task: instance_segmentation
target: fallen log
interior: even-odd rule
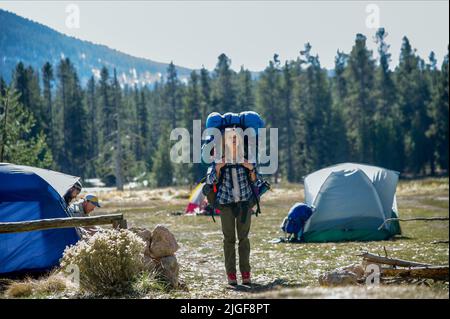
[[[449,240],[437,240],[432,242],[430,243],[432,244],[449,244]]]
[[[449,219],[449,217],[418,217],[414,218],[391,218],[387,219],[379,226],[378,230],[381,230],[384,226],[387,223],[393,221],[448,221]]]
[[[380,256],[367,252],[363,252],[357,256],[361,256],[365,261],[374,263],[379,264],[383,264],[402,267],[424,267],[431,266],[430,264],[413,262],[400,259],[393,258]]]
[[[449,266],[430,266],[428,267],[416,267],[404,269],[398,268],[381,268],[381,275],[391,277],[414,278],[423,278],[437,280],[444,280],[449,281]]]
[[[65,228],[80,227],[109,224],[112,224],[114,228],[126,228],[126,220],[124,220],[122,214],[112,214],[108,215],[104,215],[84,217],[71,217],[63,218],[45,219],[29,221],[15,222],[0,222],[0,234],[5,233],[12,233],[33,231],[58,228]]]

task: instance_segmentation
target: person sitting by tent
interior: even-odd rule
[[[235,249],[236,235],[237,229],[239,259],[239,266],[242,277],[242,283],[245,285],[251,285],[250,273],[251,269],[249,260],[250,256],[250,242],[248,237],[251,223],[251,203],[253,194],[250,182],[255,182],[257,179],[257,173],[254,165],[245,160],[242,164],[237,162],[238,145],[241,141],[238,134],[231,132],[234,129],[226,129],[225,134],[226,146],[230,155],[232,163],[227,163],[224,157],[220,163],[214,163],[209,167],[207,176],[206,183],[217,189],[215,204],[220,210],[220,214],[222,230],[224,236],[223,245],[225,261],[225,267],[229,285],[237,285],[236,268],[236,253]]]
[[[65,202],[68,207],[72,201],[79,195],[82,189],[82,185],[80,181],[77,181],[71,188],[67,190],[63,197]]]
[[[67,209],[68,213],[73,217],[87,217],[94,211],[96,207],[101,207],[98,200],[97,196],[91,194],[87,194],[83,199],[70,205]],[[95,226],[91,227],[84,227],[79,229],[80,237],[84,237],[87,235],[92,235],[100,229]]]

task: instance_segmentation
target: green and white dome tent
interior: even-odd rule
[[[322,169],[307,175],[304,180],[305,190],[305,203],[314,207],[314,212],[305,225],[303,235],[306,242],[368,241],[375,240],[384,240],[401,233],[398,221],[387,222],[380,231],[379,228],[387,218],[398,218],[398,213],[395,193],[399,177],[398,172],[378,167],[354,163],[344,163]]]

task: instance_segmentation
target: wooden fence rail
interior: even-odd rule
[[[0,234],[5,233],[12,233],[33,231],[58,228],[67,228],[100,225],[111,224],[115,228],[127,228],[127,223],[122,214],[110,214],[108,215],[104,215],[84,217],[71,217],[63,218],[45,219],[29,221],[15,222],[0,222]]]

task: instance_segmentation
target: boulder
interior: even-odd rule
[[[168,257],[163,257],[160,259],[161,273],[170,284],[173,288],[177,288],[179,284],[179,265],[177,260],[175,256],[166,256]]]
[[[137,235],[148,244],[149,247],[152,240],[152,235],[151,231],[145,228],[132,227],[134,228],[130,228],[129,230]]]
[[[153,231],[149,231],[148,229],[135,227],[128,229],[137,235],[147,243],[144,252],[144,265],[150,272],[154,271],[165,279],[171,287],[178,288],[182,286],[182,284],[179,279],[179,264],[174,254],[179,248],[179,247],[174,235],[165,227],[161,225],[157,225]]]
[[[358,275],[348,270],[336,270],[334,271],[328,272],[319,276],[319,281],[320,285],[325,286],[337,286],[354,285],[358,284]]]
[[[173,256],[179,247],[174,235],[164,226],[158,224],[152,232],[152,237],[150,245],[149,254],[152,258],[160,258],[169,256]]]
[[[138,236],[146,242],[150,244],[152,240],[152,234],[150,230],[146,229],[145,229],[138,233],[137,234]]]

